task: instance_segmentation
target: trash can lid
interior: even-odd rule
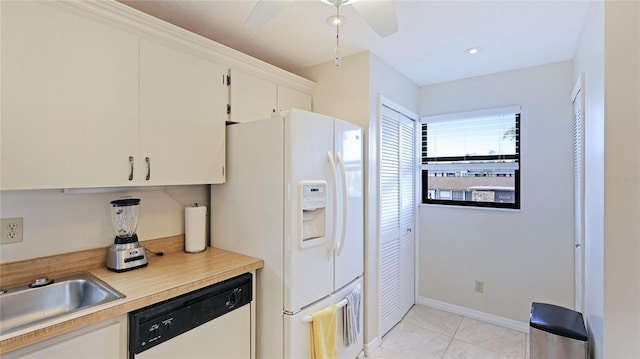
[[[582,341],[587,341],[588,337],[584,323],[582,314],[573,310],[559,306],[550,304],[532,302],[530,318],[530,326],[550,333]]]

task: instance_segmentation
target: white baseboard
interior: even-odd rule
[[[418,297],[418,304],[460,315],[492,324],[500,326],[517,331],[525,333],[529,333],[529,324],[498,316],[483,312],[452,304],[424,297]]]
[[[380,345],[381,343],[380,337],[377,337],[368,343],[364,343],[364,352],[367,357],[371,356]]]

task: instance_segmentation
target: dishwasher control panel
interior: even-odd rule
[[[131,359],[135,355],[210,321],[252,302],[252,273],[247,273],[218,283],[129,313],[129,356]]]

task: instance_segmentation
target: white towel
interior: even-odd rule
[[[348,303],[344,306],[343,313],[343,334],[345,347],[357,342],[357,339],[360,332],[360,293],[358,289],[355,289],[345,297]]]

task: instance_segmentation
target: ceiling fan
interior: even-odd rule
[[[398,26],[396,17],[391,0],[319,0],[335,6],[338,13],[341,6],[349,4],[353,6],[359,14],[372,29],[382,37],[388,36],[398,31]],[[262,0],[258,0],[252,11],[245,21],[245,25],[251,27],[258,27],[268,22],[288,6],[293,0],[280,1]]]

